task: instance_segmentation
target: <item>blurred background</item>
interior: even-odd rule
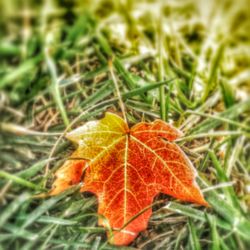
[[[46,50],[56,63],[59,78],[62,74],[75,75],[77,66],[79,70],[78,74],[85,74],[89,65],[81,61],[87,58],[95,61],[98,57],[97,52],[100,46],[96,45],[93,40],[97,33],[102,32],[110,41],[111,46],[121,57],[128,57],[134,55],[153,57],[157,54],[159,39],[162,39],[161,57],[170,64],[175,66],[174,70],[180,69],[192,73],[192,66],[200,77],[202,83],[212,77],[211,72],[212,63],[220,64],[219,71],[228,81],[232,88],[236,89],[240,86],[237,96],[243,98],[247,91],[247,82],[249,85],[249,22],[249,2],[242,0],[236,2],[231,0],[209,1],[135,1],[131,0],[121,1],[99,1],[94,0],[90,1],[64,0],[60,1],[52,0],[37,1],[25,0],[20,1],[14,0],[8,1],[2,0],[0,4],[1,18],[1,73],[0,86],[10,101],[16,104],[33,97],[40,91],[48,87],[49,77],[44,60]],[[172,69],[167,68],[167,63],[165,62],[165,71],[170,75]],[[192,60],[196,62],[196,66],[190,65]],[[196,91],[203,91],[200,86]]]
[[[112,57],[113,65],[126,108],[129,123],[133,124],[142,120],[149,121],[160,118],[180,128],[186,134],[180,144],[193,162],[200,175],[199,181],[210,204],[210,209],[199,208],[193,204],[184,205],[165,196],[156,198],[170,200],[168,207],[156,206],[147,231],[143,232],[128,249],[249,249],[249,220],[250,192],[249,172],[250,166],[250,19],[250,2],[246,0],[200,0],[161,1],[153,0],[144,1],[125,0],[0,0],[0,249],[119,249],[107,244],[104,229],[97,226],[96,199],[88,194],[82,195],[72,190],[60,196],[47,199],[35,199],[31,196],[49,189],[54,174],[75,147],[62,138],[64,131],[78,126],[87,121],[102,117],[105,111],[120,112],[107,63]]]

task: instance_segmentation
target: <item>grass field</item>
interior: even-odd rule
[[[177,250],[181,249],[242,250],[250,249],[250,100],[250,4],[248,0],[201,0],[161,1],[71,0],[0,0],[0,250],[67,249],[160,249]],[[108,244],[104,228],[97,225],[97,203],[94,195],[78,193],[79,185],[57,196],[43,199],[33,196],[50,189],[54,173],[76,147],[63,137],[64,133],[83,124],[87,121],[103,117],[105,111],[121,113],[113,81],[107,64],[111,58],[129,123],[134,124],[141,121],[152,121],[159,117],[181,129],[185,135],[178,143],[186,153],[199,173],[197,181],[211,207],[205,208],[181,202],[160,194],[155,200],[154,211],[146,231],[142,232],[130,247],[116,247]]]

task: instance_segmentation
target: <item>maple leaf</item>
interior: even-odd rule
[[[117,245],[127,245],[133,241],[139,232],[146,229],[149,218],[152,213],[151,205],[155,196],[160,193],[167,194],[184,201],[192,202],[207,206],[208,204],[204,199],[198,186],[195,181],[196,172],[191,163],[174,140],[181,136],[181,132],[165,122],[158,120],[151,123],[142,122],[135,125],[130,129],[124,120],[118,116],[112,113],[106,113],[105,117],[98,121],[91,121],[67,134],[67,138],[78,144],[77,150],[72,154],[71,158],[77,158],[68,161],[56,173],[57,178],[50,193],[52,195],[58,194],[72,185],[80,182],[84,173],[82,192],[88,191],[94,193],[98,199],[98,213],[107,219],[99,219],[99,224],[111,228],[113,232],[108,234],[110,242]]]

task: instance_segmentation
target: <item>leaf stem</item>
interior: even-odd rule
[[[162,15],[162,11],[160,9],[160,16],[158,22],[158,62],[158,80],[161,81],[163,80],[164,76],[164,72],[163,55],[163,38],[162,23],[162,19],[163,19]],[[161,85],[159,88],[159,92],[160,108],[161,117],[165,122],[167,118],[166,115],[166,103],[165,90],[164,85]]]
[[[121,94],[119,88],[118,83],[116,77],[114,73],[112,60],[111,58],[108,62],[109,69],[111,74],[112,79],[114,83],[116,90],[119,101],[120,106],[124,120],[126,123],[127,124],[126,112],[125,111],[125,106],[122,100]]]

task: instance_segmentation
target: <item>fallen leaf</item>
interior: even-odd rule
[[[181,132],[175,128],[163,121],[157,120],[151,123],[142,122],[135,125],[130,129],[124,120],[118,116],[112,113],[106,113],[105,117],[98,121],[91,121],[67,134],[68,139],[78,144],[78,148],[72,155],[70,160],[66,162],[62,168],[57,171],[56,175],[57,179],[54,183],[51,193],[53,195],[61,192],[76,183],[83,182],[81,190],[83,192],[87,191],[95,194],[98,199],[98,213],[103,216],[99,218],[99,224],[111,229],[112,233],[108,233],[109,242],[116,245],[127,245],[132,242],[139,233],[147,228],[148,220],[152,213],[151,207],[154,198],[157,194],[162,193],[170,195],[180,200],[192,202],[202,205],[207,206],[208,204],[204,199],[198,186],[195,181],[196,172],[191,163],[174,140],[181,136]],[[82,179],[83,171],[85,177]]]
[[[73,159],[65,162],[65,163],[55,174],[56,179],[55,180],[53,184],[52,190],[49,193],[49,195],[56,195],[62,192],[76,184],[80,183],[82,179],[82,177],[84,170],[85,165],[86,167],[86,162],[83,160],[73,160]],[[72,158],[73,154],[71,157]]]

